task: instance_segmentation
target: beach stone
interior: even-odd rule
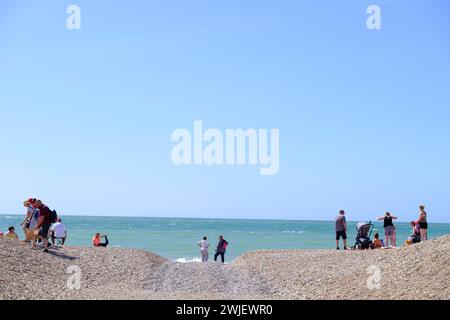
[[[51,250],[48,254],[30,248],[29,244],[7,239],[0,238],[0,260],[2,264],[0,299],[97,299],[314,299],[450,299],[450,234],[415,245],[386,250],[345,251],[327,250],[277,250],[248,252],[230,263],[222,264],[217,262],[199,263],[194,262],[184,263],[173,262],[149,252],[131,249],[79,247],[66,246]],[[71,274],[66,273],[67,267],[76,265],[81,269],[81,289],[70,290],[66,284]],[[379,288],[369,289],[367,283],[374,274],[368,273],[368,267],[377,266],[380,271]]]

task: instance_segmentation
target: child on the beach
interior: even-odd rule
[[[18,240],[19,238],[16,232],[15,233],[15,228],[14,226],[10,226],[8,229],[8,231],[4,236],[5,238]]]
[[[382,248],[384,247],[384,243],[382,239],[381,241],[379,238],[379,234],[377,233],[374,234],[373,248],[375,249]]]

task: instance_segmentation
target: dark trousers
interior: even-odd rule
[[[101,247],[105,247],[106,248],[108,246],[109,242],[107,237],[105,235],[105,243],[100,243],[99,246]]]
[[[217,258],[220,254],[222,263],[224,263],[225,260],[224,255],[225,257],[225,252],[220,252],[222,253],[216,252],[214,256],[214,261],[217,261]]]

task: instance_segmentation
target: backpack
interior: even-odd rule
[[[49,217],[51,223],[56,223],[58,218],[57,213],[54,209],[50,214]]]

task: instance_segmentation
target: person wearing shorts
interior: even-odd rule
[[[346,233],[347,229],[345,214],[345,210],[341,210],[335,219],[336,240],[336,249],[339,250],[339,241],[341,237],[343,239],[344,249],[345,251],[347,248],[347,237]]]
[[[24,243],[25,242],[28,240],[27,238],[29,233],[30,224],[30,221],[32,217],[34,210],[34,209],[32,206],[30,201],[34,200],[32,199],[28,199],[23,202],[24,207],[27,208],[26,216],[20,224],[21,228],[22,227],[25,237]]]
[[[44,249],[42,251],[48,253],[48,236],[49,230],[51,226],[50,215],[51,215],[51,211],[48,206],[44,205],[39,199],[37,202],[36,200],[36,206],[38,210],[39,208],[39,218],[35,230],[40,230],[39,234],[42,240]]]
[[[384,216],[380,217],[377,219],[378,221],[383,220],[383,225],[385,233],[386,245],[386,247],[389,246],[389,241],[392,247],[396,247],[396,230],[394,225],[393,224],[393,220],[397,220],[397,217],[392,215],[388,212],[386,212]]]
[[[37,207],[37,200],[35,199],[31,199],[30,202],[31,206],[33,210],[30,221],[29,220],[28,230],[28,234],[27,238],[31,240],[32,248],[33,249],[37,248],[36,247],[36,243],[38,235],[34,233],[39,220],[40,212],[39,214],[39,210]]]
[[[420,233],[421,239],[422,241],[426,241],[427,239],[428,224],[427,221],[427,213],[425,210],[425,206],[421,204],[419,208],[420,210],[419,218],[416,223],[419,224]]]
[[[39,234],[38,234],[41,241],[44,241],[44,238],[47,242],[47,250],[48,248],[50,234],[51,224],[43,224],[40,229]],[[43,251],[46,252],[45,249]],[[45,246],[43,247],[45,248]]]

